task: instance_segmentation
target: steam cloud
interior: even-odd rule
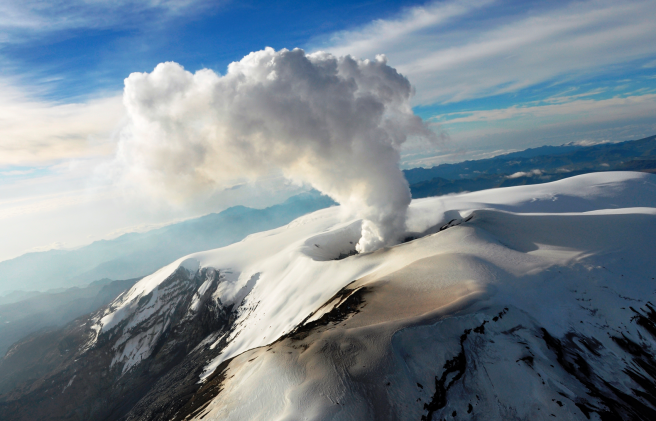
[[[209,187],[225,187],[238,177],[257,178],[277,170],[290,179],[308,184],[328,195],[363,219],[362,236],[357,246],[358,252],[367,252],[398,241],[405,230],[406,211],[411,199],[407,183],[398,166],[401,146],[411,135],[431,139],[435,136],[412,111],[409,103],[413,90],[407,79],[388,66],[384,56],[378,56],[375,61],[355,59],[349,56],[338,58],[323,52],[307,54],[301,49],[276,51],[266,48],[229,65],[227,74],[221,76],[207,69],[192,74],[173,62],[159,64],[152,73],[133,73],[125,81],[124,101],[130,120],[119,141],[118,160],[124,165],[129,179],[144,183],[169,195],[183,196],[198,193]]]

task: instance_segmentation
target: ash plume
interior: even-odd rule
[[[379,56],[374,60],[357,60],[349,56],[338,58],[324,52],[309,54],[300,49],[275,51],[268,47],[229,65],[225,76],[206,69],[192,74],[173,62],[159,64],[152,73],[133,73],[125,80],[124,103],[128,112],[129,124],[121,133],[117,158],[127,180],[145,185],[170,197],[184,198],[214,188],[226,187],[238,177],[254,179],[279,171],[290,180],[308,184],[332,198],[363,219],[362,236],[357,246],[358,252],[366,252],[397,242],[404,233],[407,208],[411,199],[408,184],[399,168],[400,148],[409,137],[435,138],[435,134],[413,113],[409,103],[413,90],[408,80],[387,64],[385,56]]]

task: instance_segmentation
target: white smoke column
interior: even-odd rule
[[[411,199],[407,183],[398,166],[400,148],[409,136],[435,137],[412,111],[409,103],[413,90],[407,79],[388,66],[384,56],[378,56],[375,61],[354,59],[350,56],[338,58],[324,52],[309,54],[300,49],[275,51],[268,47],[229,65],[227,74],[220,76],[210,70],[202,70],[192,74],[173,62],[159,64],[152,73],[133,73],[125,81],[124,101],[131,123],[122,133],[119,145],[118,160],[125,168],[127,179],[178,197],[200,193],[209,187],[221,187],[238,177],[254,178],[279,170],[290,179],[308,184],[328,195],[363,219],[362,237],[356,249],[367,252],[398,241],[405,230],[406,211]]]

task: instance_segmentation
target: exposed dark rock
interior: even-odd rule
[[[127,320],[101,334],[91,349],[85,349],[85,344],[96,335],[91,328],[92,320],[88,316],[79,319],[61,329],[31,337],[15,345],[0,364],[0,373],[6,372],[10,366],[20,382],[13,390],[0,396],[0,412],[3,420],[78,420],[167,419],[185,405],[198,389],[198,377],[206,359],[220,353],[221,345],[211,350],[207,347],[194,348],[211,333],[224,332],[230,329],[233,315],[231,307],[225,308],[210,297],[221,280],[220,272],[205,268],[192,277],[185,268],[180,268],[159,286],[168,290],[166,298],[174,306],[167,314],[157,314],[139,324],[129,331],[125,331]],[[112,361],[123,345],[119,341],[124,332],[134,337],[159,323],[166,323],[167,327],[155,343],[149,356],[124,372],[122,362]],[[197,311],[190,315],[188,309],[198,288],[208,278],[213,282],[203,296]],[[147,299],[139,302],[142,307],[148,304]]]
[[[307,317],[291,332],[283,336],[277,341],[281,341],[287,338],[297,340],[305,338],[310,332],[315,330],[319,327],[337,324],[345,320],[352,315],[359,312],[361,308],[365,305],[364,299],[364,295],[368,292],[368,288],[363,287],[352,289],[351,286],[353,282],[339,291],[318,310],[319,312],[326,307],[332,306],[331,310],[323,314],[319,319],[308,322],[314,315],[314,312]]]
[[[599,356],[600,346],[590,346],[599,343],[595,338],[587,338],[577,333],[571,332],[561,339],[557,339],[550,335],[546,329],[542,328],[543,338],[548,347],[554,351],[558,362],[563,369],[587,388],[589,397],[601,403],[603,406],[593,405],[587,397],[576,397],[573,402],[589,418],[591,413],[597,413],[602,420],[656,420],[656,363],[653,352],[647,344],[637,344],[625,336],[620,337],[612,336],[613,341],[633,357],[626,365],[623,371],[637,386],[632,389],[634,397],[613,386],[614,380],[604,378],[602,372],[595,368],[594,361],[575,343],[579,341],[592,355]]]
[[[120,294],[131,287],[138,279],[116,281],[106,280],[95,282],[85,287],[77,287],[66,289],[60,292],[38,293],[15,302],[0,305],[0,356],[4,356],[11,346],[15,343],[34,333],[51,331],[61,327],[81,316],[95,311],[111,302]],[[0,376],[0,394],[14,386],[5,377]]]
[[[430,402],[423,405],[428,414],[421,416],[421,421],[431,421],[435,412],[445,407],[447,403],[447,392],[455,383],[463,377],[467,365],[467,361],[464,344],[468,337],[473,331],[480,334],[484,333],[484,326],[487,322],[487,320],[474,329],[466,329],[460,337],[460,352],[455,356],[446,362],[443,367],[444,371],[440,377],[435,376],[435,391]],[[506,308],[496,316],[498,320],[507,313],[508,309]],[[455,376],[449,376],[455,372]],[[446,382],[450,377],[450,382]]]
[[[358,253],[355,249],[353,250],[352,250],[347,253],[340,253],[338,257],[334,260],[342,260],[348,257],[353,256],[358,254]]]

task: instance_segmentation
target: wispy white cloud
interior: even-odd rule
[[[656,122],[654,118],[656,111],[656,94],[651,94],[612,98],[597,100],[585,97],[572,98],[569,102],[557,103],[544,102],[540,105],[513,106],[509,107],[460,113],[449,113],[436,116],[433,120],[439,122],[442,129],[450,133],[450,137],[440,149],[427,150],[422,153],[406,154],[403,158],[404,168],[425,167],[451,162],[457,162],[470,159],[482,159],[517,150],[546,145],[559,145],[567,143],[586,145],[642,138],[656,134]]]
[[[34,169],[29,169],[27,170],[16,170],[4,171],[0,171],[0,175],[7,177],[21,176],[24,175],[32,174],[34,171]]]
[[[642,66],[644,68],[656,68],[656,60],[653,60],[647,63]]]
[[[54,162],[58,160],[111,154],[115,148],[115,143],[112,139],[112,133],[119,128],[121,120],[125,112],[120,95],[90,100],[83,103],[73,103],[63,104],[36,99],[32,96],[6,82],[0,81],[0,166],[32,165]]]
[[[602,100],[584,99],[576,99],[566,102],[535,106],[514,106],[507,108],[476,111],[464,113],[452,113],[435,116],[432,120],[444,122],[450,125],[459,123],[488,122],[514,119],[520,117],[543,118],[564,116],[578,119],[585,118],[596,120],[619,120],[628,117],[647,117],[654,114],[656,110],[656,94],[646,94],[646,95],[623,97],[616,97]],[[571,96],[570,99],[577,97]]]
[[[96,192],[93,196],[89,195],[89,191],[83,188],[78,190],[60,192],[48,194],[17,198],[0,202],[0,220],[19,216],[23,216],[31,214],[44,214],[65,208],[77,206],[92,201],[98,201],[105,198],[109,193],[100,194]],[[112,192],[113,196],[118,196],[116,192]]]
[[[512,174],[508,176],[505,178],[512,179],[523,177],[531,177],[538,176],[536,177],[542,176],[543,172],[539,169],[535,169],[530,171],[524,172],[517,172]]]
[[[455,20],[463,17],[484,6],[492,4],[496,0],[467,0],[458,2],[435,2],[424,5],[406,9],[395,19],[387,20],[379,19],[372,22],[359,30],[341,31],[334,34],[330,37],[330,51],[337,55],[345,55],[349,54],[363,58],[372,57],[376,54],[387,53],[393,50],[395,54],[404,52],[408,43],[422,36],[431,36],[430,32],[424,35],[424,31],[431,31],[451,23]],[[438,38],[438,44],[433,46],[443,44]],[[413,54],[406,54],[409,58]]]
[[[0,3],[0,43],[19,42],[39,36],[45,33],[65,30],[117,28],[134,27],[138,25],[149,25],[155,22],[164,22],[168,19],[186,15],[197,14],[210,8],[214,8],[228,1],[215,2],[204,0],[58,0],[51,1],[35,0],[5,0]]]
[[[528,7],[515,14],[498,14],[495,9],[501,2],[438,2],[408,10],[396,19],[376,21],[356,31],[342,32],[331,38],[323,48],[337,54],[353,54],[359,57],[372,57],[376,54],[385,53],[393,66],[410,79],[417,89],[416,104],[425,105],[440,102],[449,102],[510,92],[559,78],[560,80],[603,72],[607,67],[656,56],[656,32],[653,28],[653,17],[656,13],[656,3],[652,1],[633,1],[621,2],[602,0],[552,4],[551,8],[535,9]]]
[[[42,252],[52,250],[64,250],[68,247],[66,247],[66,243],[60,242],[53,242],[53,243],[46,245],[41,246],[37,246],[27,250],[26,252]]]
[[[605,88],[597,88],[590,91],[585,92],[577,94],[569,95],[568,94],[579,90],[576,88],[571,88],[571,89],[563,93],[546,98],[543,100],[531,102],[535,104],[541,103],[545,103],[558,104],[570,102],[580,98],[589,97],[601,94],[608,90]]]
[[[578,141],[572,142],[572,144],[580,146],[590,146],[602,144],[613,143],[617,143],[607,139],[597,140],[587,139],[586,139]],[[602,164],[602,166],[604,166],[608,167],[610,165],[606,164]]]

